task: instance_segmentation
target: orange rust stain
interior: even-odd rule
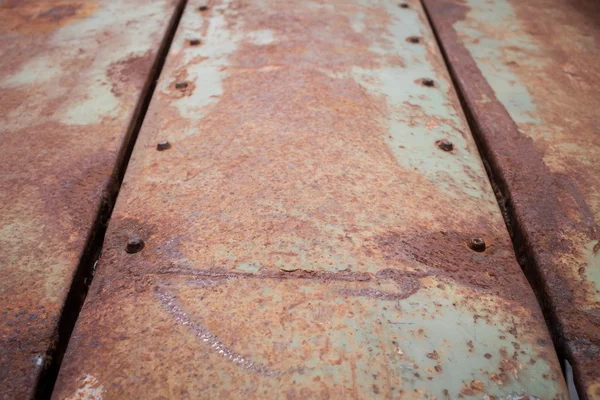
[[[147,72],[151,69],[154,62],[155,51],[149,50],[142,55],[137,55],[133,54],[126,58],[110,65],[107,71],[107,74],[111,81],[112,85],[111,91],[115,96],[119,97],[124,94],[131,93],[136,91],[142,89],[146,81]]]
[[[196,85],[194,81],[188,79],[188,74],[187,70],[183,69],[176,75],[176,78],[171,82],[169,90],[169,95],[171,98],[178,99],[189,96],[195,91]]]
[[[49,32],[69,23],[88,17],[98,9],[98,5],[96,2],[82,1],[51,1],[29,0],[23,1],[9,0],[0,5],[0,32],[39,33]]]
[[[470,387],[471,389],[477,392],[483,392],[484,390],[484,383],[478,380],[473,380],[472,382],[471,380]]]

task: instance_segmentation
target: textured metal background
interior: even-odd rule
[[[559,346],[573,366],[582,398],[600,398],[600,209],[600,89],[600,3],[593,1],[534,0],[525,2],[504,0],[492,2],[471,0],[465,1],[426,1],[433,22],[473,117],[484,149],[511,214],[509,220],[516,233],[516,241],[527,258],[526,270],[551,318]]]
[[[419,1],[401,5],[386,1],[237,1],[189,2],[138,139],[109,229],[97,275],[71,341],[54,398],[94,395],[106,398],[442,398],[534,395],[544,399],[566,397],[561,371],[537,303],[515,259],[506,227]],[[126,253],[127,242],[137,236],[146,244],[138,253]],[[481,253],[468,247],[474,237],[484,238],[487,248]],[[454,145],[450,152],[437,147],[444,138]],[[172,148],[157,152],[157,143],[167,139]]]
[[[97,215],[113,189],[115,169],[122,156],[137,106],[175,7],[172,0],[146,1],[3,1],[0,5],[0,136],[2,143],[0,162],[0,347],[0,398],[21,399],[31,396],[40,375],[51,362],[50,357],[58,339],[58,324],[65,301]]]

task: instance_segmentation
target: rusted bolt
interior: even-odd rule
[[[170,149],[171,147],[170,143],[167,141],[161,141],[157,143],[156,148],[158,151],[162,151]]]
[[[184,89],[188,87],[188,83],[184,81],[180,81],[182,82],[176,82],[175,87],[177,89]]]
[[[193,46],[197,46],[201,44],[201,40],[197,39],[190,39],[189,42],[190,45]]]
[[[198,10],[202,12],[206,11],[208,10],[208,6],[204,6],[206,5],[198,7]]]
[[[478,252],[482,252],[486,250],[486,244],[484,239],[483,238],[475,237],[477,238],[473,238],[470,240],[468,245],[471,250]]]
[[[432,79],[428,78],[423,78],[422,81],[423,86],[432,87],[436,84],[435,83]]]
[[[446,139],[442,139],[437,141],[436,142],[437,147],[444,151],[449,152],[453,150],[455,148],[454,147],[453,143]]]
[[[128,242],[126,246],[126,252],[130,254],[136,253],[140,251],[144,248],[144,241],[138,237],[136,236],[132,236],[134,237],[129,238]]]
[[[401,3],[400,2],[399,7],[407,9],[405,8],[409,8],[409,5],[406,3]]]
[[[417,36],[411,36],[406,39],[407,41],[407,42],[416,44],[420,43],[421,39]]]

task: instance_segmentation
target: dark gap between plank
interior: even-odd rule
[[[438,46],[444,59],[445,64],[456,92],[484,166],[495,195],[511,239],[517,260],[530,284],[542,309],[545,321],[552,338],[554,347],[557,354],[566,381],[570,389],[577,385],[577,378],[567,374],[566,367],[567,359],[561,333],[559,331],[559,322],[548,303],[549,299],[544,289],[544,285],[537,268],[531,268],[535,263],[535,257],[525,238],[526,234],[515,213],[509,190],[506,183],[497,171],[499,170],[489,156],[490,152],[488,146],[482,138],[480,127],[476,119],[468,106],[465,96],[460,86],[456,71],[453,67],[425,2],[420,0],[421,4],[433,33]]]
[[[79,263],[65,302],[57,327],[53,335],[53,343],[46,353],[46,359],[50,360],[49,366],[40,373],[33,398],[41,400],[50,399],[70,338],[94,275],[96,265],[100,256],[107,226],[114,206],[137,138],[155,89],[157,81],[163,66],[188,0],[181,0],[175,9],[168,27],[135,109],[122,146],[121,146],[115,167],[111,176],[111,181],[106,189]]]

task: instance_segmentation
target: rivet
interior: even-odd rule
[[[177,89],[184,89],[188,87],[188,83],[184,81],[180,82],[176,82],[175,87]]]
[[[437,147],[444,151],[449,152],[453,150],[455,148],[454,147],[453,143],[446,139],[442,139],[437,141],[436,142]]]
[[[432,87],[436,84],[435,83],[432,79],[428,78],[423,78],[421,82],[422,82],[423,85],[428,87]]]
[[[206,5],[198,7],[198,10],[202,12],[206,11],[208,10],[208,6],[204,6]]]
[[[144,248],[145,245],[143,240],[136,236],[134,236],[130,238],[129,239],[126,246],[126,252],[130,254],[136,253],[140,251]]]
[[[478,252],[482,252],[486,250],[486,244],[484,239],[483,238],[475,237],[470,240],[468,245],[471,250]]]
[[[189,42],[190,45],[193,46],[197,46],[201,44],[201,40],[199,39],[190,39]]]
[[[169,142],[165,140],[166,141],[161,141],[157,143],[156,148],[158,151],[162,151],[167,150],[171,148],[171,146]]]
[[[401,3],[400,2],[399,7],[407,9],[405,8],[409,8],[409,5],[406,3]]]
[[[420,43],[421,39],[417,36],[411,36],[406,39],[409,43],[413,43],[416,44]]]

